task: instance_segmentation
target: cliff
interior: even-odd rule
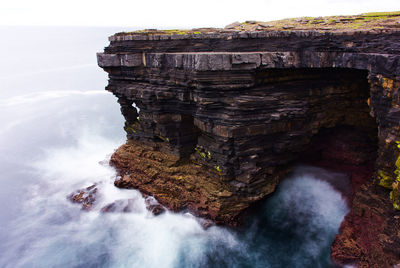
[[[117,97],[126,121],[127,143],[119,148],[110,159],[121,175],[115,184],[119,187],[140,189],[145,194],[153,195],[159,202],[176,211],[185,210],[222,224],[234,225],[239,222],[250,205],[271,193],[296,162],[310,162],[345,171],[352,175],[353,189],[348,198],[352,208],[332,246],[332,258],[339,263],[357,263],[362,267],[389,267],[400,262],[400,213],[393,209],[399,207],[399,151],[396,142],[400,141],[400,32],[399,28],[400,12],[381,15],[358,16],[353,20],[338,17],[328,26],[330,19],[306,19],[291,20],[265,27],[266,23],[252,22],[231,25],[225,29],[206,29],[161,31],[151,30],[117,34],[110,37],[110,44],[103,53],[98,53],[98,64],[110,75],[107,89]]]

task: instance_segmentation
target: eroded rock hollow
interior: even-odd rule
[[[103,53],[98,53],[98,64],[110,75],[107,89],[117,97],[126,120],[125,129],[129,140],[112,155],[111,162],[121,174],[115,184],[119,187],[136,188],[155,197],[159,202],[176,211],[188,209],[195,214],[223,224],[236,225],[246,208],[271,193],[296,161],[303,160],[314,145],[313,138],[330,129],[351,129],[357,133],[364,133],[362,139],[351,144],[361,147],[359,155],[336,153],[344,149],[336,141],[337,150],[330,155],[342,155],[342,163],[369,167],[367,175],[358,180],[353,196],[357,206],[348,216],[342,234],[335,239],[333,254],[338,262],[345,263],[373,263],[370,247],[357,237],[358,224],[349,225],[348,221],[367,222],[373,214],[361,204],[374,202],[360,200],[359,192],[366,199],[379,196],[386,207],[379,217],[398,217],[392,206],[398,204],[398,190],[396,193],[396,163],[399,153],[396,142],[400,140],[400,79],[400,32],[393,30],[375,31],[320,32],[314,31],[259,31],[253,32],[219,31],[209,33],[165,35],[161,34],[118,34],[110,37],[110,44]],[[399,245],[391,247],[392,243],[398,243],[399,233],[393,234],[379,243],[395,250],[386,264],[392,265],[399,261]],[[393,188],[391,200],[387,189],[372,190],[375,181]],[[339,131],[340,141],[351,140]],[[360,249],[356,253],[350,252],[356,245]],[[363,222],[362,228],[374,228]],[[378,256],[387,256],[378,250]]]

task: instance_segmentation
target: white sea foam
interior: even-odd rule
[[[337,181],[342,182],[344,179],[343,174],[329,172],[323,169],[310,167],[299,167],[294,171],[292,176],[281,183],[278,192],[273,198],[270,203],[274,206],[279,206],[279,209],[272,210],[269,216],[273,226],[288,232],[301,241],[301,245],[293,254],[293,260],[297,259],[301,265],[298,267],[304,267],[304,255],[313,260],[320,258],[329,247],[337,230],[344,217],[348,212],[348,208],[346,203],[339,192],[336,191],[330,183]],[[329,258],[328,254],[325,258]]]
[[[93,266],[112,267],[175,267],[182,257],[191,264],[202,259],[207,251],[207,243],[223,243],[230,247],[236,246],[238,242],[232,233],[222,228],[213,227],[207,230],[203,229],[194,217],[168,212],[156,217],[146,210],[144,200],[137,190],[122,190],[113,186],[116,172],[102,161],[117,145],[93,133],[81,134],[76,145],[64,148],[46,149],[44,158],[31,164],[44,179],[33,188],[34,197],[25,204],[25,215],[17,220],[9,250],[18,253],[18,257],[8,251],[7,258],[0,261],[1,267],[53,267],[78,266],[87,263]],[[72,204],[66,199],[66,195],[80,187],[86,187],[96,182],[100,195],[94,210],[86,213],[79,210],[79,206]],[[120,199],[132,199],[136,208],[132,213],[101,213],[100,208],[106,205]]]
[[[272,256],[292,259],[293,267],[305,267],[305,257],[315,260],[328,245],[347,211],[346,205],[339,194],[325,181],[321,181],[311,174],[295,175],[281,184],[277,193],[270,202],[275,209],[268,212],[272,227],[284,230],[292,228],[293,234],[303,242],[298,250],[290,253],[276,250],[273,239],[266,237],[255,250],[251,246],[255,237],[260,236],[260,229],[247,230],[248,233],[255,232],[253,237],[249,235],[242,237],[234,232],[220,227],[214,227],[204,230],[193,215],[168,212],[156,217],[145,209],[145,201],[137,190],[122,190],[113,186],[115,173],[104,160],[117,144],[93,133],[83,133],[75,145],[63,148],[46,149],[44,157],[31,165],[43,176],[43,181],[34,188],[34,197],[26,204],[24,216],[17,220],[10,244],[4,258],[0,260],[0,267],[63,267],[67,266],[116,267],[210,267],[214,257],[219,266],[224,263],[230,267],[240,267],[245,263],[252,263],[256,266],[273,267]],[[79,205],[71,204],[66,198],[67,194],[80,187],[87,187],[96,182],[100,194],[94,210],[87,212],[80,212]],[[135,207],[131,213],[101,213],[100,208],[115,201],[132,199]]]
[[[327,267],[329,262],[315,257],[329,258],[329,244],[337,230],[345,212],[342,201],[333,188],[318,180],[330,173],[312,171],[296,173],[293,178],[284,183],[268,202],[265,208],[252,217],[246,218],[246,223],[253,223],[242,231],[235,231],[221,227],[201,228],[195,217],[187,213],[174,213],[168,212],[156,217],[145,209],[145,201],[137,190],[122,190],[114,187],[115,172],[104,161],[124,141],[123,120],[114,97],[103,89],[106,84],[106,74],[95,65],[95,52],[100,51],[107,41],[104,37],[119,29],[50,28],[29,28],[2,30],[8,41],[0,44],[4,53],[1,76],[1,90],[3,97],[0,101],[0,144],[2,169],[0,205],[0,267],[216,267]],[[92,212],[80,211],[80,206],[67,200],[66,196],[77,189],[89,186],[97,182],[99,196]],[[117,200],[122,200],[117,210],[122,211],[128,199],[133,200],[131,213],[101,213],[100,208]]]
[[[0,267],[184,267],[209,267],[218,266],[241,267],[249,263],[255,267],[273,267],[287,263],[291,267],[309,267],[319,262],[318,258],[329,258],[329,254],[325,253],[347,210],[346,204],[328,182],[340,175],[319,169],[305,168],[296,170],[292,177],[284,181],[266,206],[267,219],[248,219],[248,221],[260,221],[260,226],[247,228],[243,234],[222,227],[214,227],[204,230],[193,215],[167,212],[155,218],[146,208],[145,200],[138,191],[117,189],[113,184],[116,173],[107,163],[111,153],[121,144],[122,140],[103,136],[101,129],[110,122],[102,122],[100,117],[94,117],[96,124],[89,126],[80,124],[76,119],[85,103],[81,103],[76,111],[66,107],[52,114],[56,116],[43,126],[37,124],[38,120],[25,115],[33,114],[46,118],[49,108],[43,105],[33,105],[20,116],[21,124],[39,126],[38,133],[42,133],[39,128],[53,127],[47,130],[49,137],[69,139],[67,144],[52,146],[42,142],[42,148],[35,150],[41,155],[28,165],[39,180],[28,189],[22,215],[15,220],[7,242],[5,251],[0,259]],[[65,197],[75,190],[93,185],[98,188],[97,202],[91,212],[82,212],[78,204],[73,204]],[[31,102],[35,99],[40,103],[48,97],[63,100],[61,96],[87,96],[90,102],[92,93],[72,93],[68,91],[55,94],[30,94],[14,100],[14,107]],[[284,234],[289,230],[293,239],[286,242],[294,245],[288,249],[279,247],[279,239],[263,233],[268,227]],[[100,213],[101,208],[116,201],[116,213]],[[123,213],[125,205],[130,205],[131,213]],[[56,108],[60,105],[56,102],[52,104]]]

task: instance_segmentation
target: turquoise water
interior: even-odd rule
[[[115,172],[106,162],[115,149],[125,141],[123,122],[116,99],[103,89],[107,83],[107,76],[96,64],[95,53],[102,50],[107,44],[107,36],[123,29],[111,28],[50,28],[20,27],[10,28],[0,27],[1,36],[8,37],[0,44],[2,61],[0,68],[0,119],[2,127],[0,131],[1,164],[0,191],[0,267],[329,267],[329,249],[335,233],[348,209],[340,194],[333,189],[328,182],[337,179],[343,180],[343,175],[332,173],[316,168],[300,167],[279,186],[278,191],[247,218],[243,227],[236,230],[215,226],[204,230],[193,215],[168,212],[157,217],[145,210],[145,201],[138,191],[132,190],[122,190],[114,187]],[[99,195],[97,203],[92,211],[85,212],[65,198],[74,190],[89,186],[97,182]],[[100,209],[105,205],[121,199],[133,199],[131,213],[101,213]]]

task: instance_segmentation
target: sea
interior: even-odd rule
[[[155,216],[146,209],[145,200],[137,190],[117,189],[113,184],[117,172],[107,164],[111,154],[125,142],[124,122],[117,99],[105,89],[108,75],[96,64],[96,52],[101,52],[108,43],[108,37],[114,33],[131,29],[121,28],[0,26],[0,202],[0,267],[6,268],[31,267],[155,267],[283,267],[335,267],[330,260],[330,246],[344,217],[349,210],[341,194],[332,187],[331,181],[348,179],[346,175],[311,166],[297,166],[289,176],[278,186],[277,190],[245,218],[243,226],[236,228],[214,226],[204,229],[196,217],[186,212],[178,213],[168,212]],[[73,191],[97,184],[98,191],[97,202],[91,211],[82,210],[80,205],[73,203],[67,198]],[[131,212],[102,213],[100,208],[115,201],[133,199]]]

